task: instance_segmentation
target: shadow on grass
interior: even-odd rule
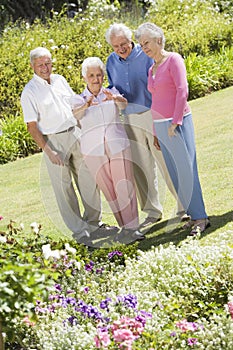
[[[173,218],[173,219],[162,221],[152,226],[149,231],[147,231],[146,235],[146,239],[140,242],[138,246],[139,250],[145,251],[149,250],[152,246],[167,245],[170,243],[177,245],[182,241],[186,239],[191,229],[183,229],[182,227],[184,223],[179,222],[178,218]],[[221,215],[211,216],[209,218],[212,225],[202,234],[201,238],[203,238],[215,231],[223,227],[228,223],[233,221],[233,211],[229,211]]]

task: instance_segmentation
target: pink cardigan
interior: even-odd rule
[[[152,95],[152,103],[151,107],[152,111],[152,115],[154,120],[166,118],[172,118],[172,123],[182,125],[183,116],[189,112],[190,112],[190,108],[187,102],[188,94],[188,85],[186,75],[186,68],[183,60],[181,56],[177,53],[171,53],[166,60],[166,61],[159,65],[156,72],[155,76],[152,76],[152,70],[153,66],[150,67],[148,74],[148,89]]]

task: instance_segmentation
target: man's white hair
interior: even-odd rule
[[[43,47],[38,47],[30,51],[30,62],[33,63],[34,59],[41,57],[44,57],[45,56],[50,58],[51,60],[52,56],[49,50]]]
[[[105,38],[107,42],[111,45],[111,37],[116,36],[121,36],[125,37],[128,41],[132,41],[132,34],[133,34],[130,28],[129,28],[125,25],[122,23],[113,23],[108,29],[105,34]]]

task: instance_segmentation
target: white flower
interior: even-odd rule
[[[42,247],[42,251],[44,256],[47,261],[50,257],[58,259],[61,257],[62,254],[63,253],[58,250],[51,250],[50,244],[46,244],[48,245],[43,245]]]
[[[65,245],[65,249],[72,254],[75,254],[76,253],[76,249],[70,246],[69,243],[66,243]]]
[[[0,243],[6,243],[7,241],[6,237],[5,236],[1,236],[0,234]]]
[[[38,223],[34,222],[30,224],[30,226],[32,230],[35,234],[38,234],[40,230],[41,227]]]

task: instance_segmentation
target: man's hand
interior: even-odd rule
[[[56,165],[63,166],[64,166],[64,163],[57,152],[51,149],[49,145],[47,143],[46,145],[43,150],[44,150],[44,151],[47,155],[52,163]]]

